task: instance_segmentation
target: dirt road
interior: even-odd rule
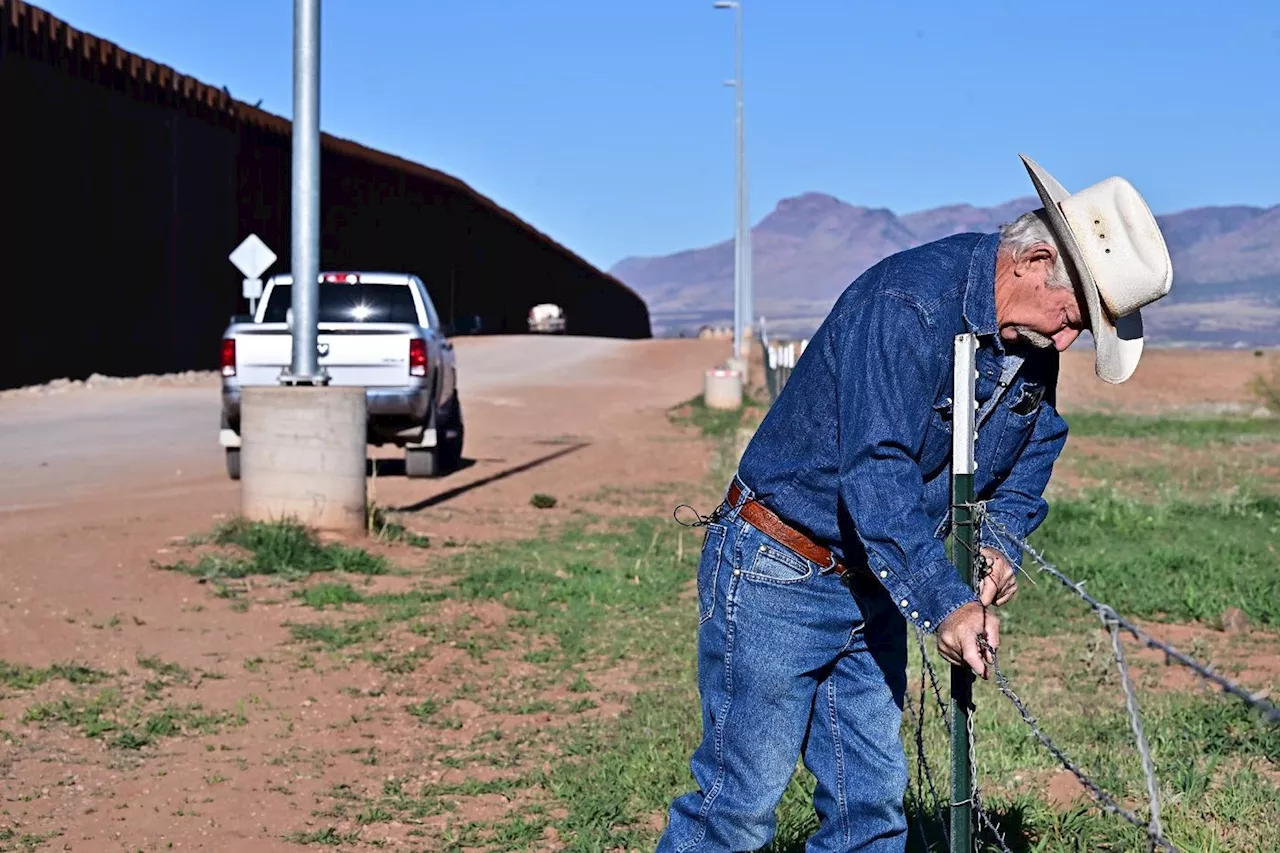
[[[75,610],[101,608],[129,584],[124,578],[170,539],[203,529],[237,510],[238,486],[226,478],[216,437],[219,403],[216,381],[203,386],[76,389],[61,394],[0,400],[0,548],[6,568],[0,593],[11,601],[41,602],[21,619],[5,618],[0,626],[0,650],[11,659],[31,641],[50,642],[49,629]],[[369,496],[383,506],[413,513],[415,527],[460,541],[526,530],[535,513],[527,502],[536,490],[571,499],[638,478],[641,484],[697,479],[682,467],[700,460],[651,460],[643,445],[653,442],[651,424],[665,422],[664,410],[699,393],[702,370],[724,356],[722,343],[671,341],[630,342],[598,339],[516,337],[458,340],[459,372],[468,430],[466,469],[439,480],[405,480],[392,448],[384,452]]]

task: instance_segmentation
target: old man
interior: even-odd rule
[[[988,608],[1005,605],[1016,595],[1020,547],[988,531],[981,542],[990,569],[975,593],[961,578],[943,550],[949,517],[953,339],[964,332],[977,335],[979,421],[975,489],[997,526],[1025,538],[1047,517],[1043,493],[1068,431],[1054,404],[1060,354],[1087,328],[1093,336],[1097,376],[1114,384],[1131,377],[1142,351],[1141,308],[1169,293],[1172,265],[1156,220],[1132,184],[1115,177],[1070,194],[1034,161],[1022,158],[1044,205],[992,234],[961,234],[891,256],[862,275],[844,292],[815,336],[749,446],[723,503],[708,522],[697,581],[699,605],[698,674],[704,736],[690,763],[698,789],[673,801],[658,853],[735,853],[763,848],[775,833],[775,809],[800,756],[816,779],[814,803],[820,826],[806,848],[813,853],[904,851],[907,829],[903,799],[908,773],[899,732],[906,680],[907,623],[935,635],[941,656],[986,678],[989,650],[999,647],[999,617]]]

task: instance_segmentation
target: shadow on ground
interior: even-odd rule
[[[366,467],[366,475],[370,476],[375,475],[379,477],[391,476],[402,477],[406,476],[405,462],[402,456],[395,458],[388,458],[368,459]],[[486,462],[501,461],[505,460],[480,460],[465,458],[460,460],[458,466],[451,474],[455,474],[472,467],[482,461]]]
[[[472,491],[541,466],[590,446],[588,441],[567,446],[557,451],[511,467],[479,479],[430,496],[410,505],[393,508],[393,511],[410,513],[437,506]],[[403,474],[403,460],[377,460],[388,463],[398,463]],[[463,460],[467,468],[476,463],[472,460]],[[383,473],[380,466],[379,474]]]
[[[947,834],[950,829],[934,814],[918,815],[914,809],[908,808],[907,814],[909,830],[908,834],[907,853],[945,853],[949,850]],[[1030,853],[1037,848],[1028,838],[1030,824],[1022,806],[1014,805],[1004,809],[992,809],[987,813],[1011,853]],[[817,827],[816,820],[811,819],[802,827],[780,827],[779,836],[785,835],[787,839],[776,841],[761,853],[804,853],[807,839]],[[979,829],[976,819],[974,829],[978,842],[974,848],[983,851],[1002,849],[990,829]],[[920,836],[923,825],[925,840]]]

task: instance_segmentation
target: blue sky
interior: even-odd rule
[[[1071,188],[1119,173],[1135,183],[1158,213],[1209,204],[1280,204],[1280,2],[1257,0],[1080,0],[1054,4],[1007,0],[746,0],[746,123],[753,221],[763,218],[781,198],[812,190],[901,213],[959,201],[992,205],[1031,192],[1016,154],[1025,150]],[[733,99],[723,82],[732,75],[732,15],[695,0],[323,0],[322,113],[323,129],[453,173],[603,268],[631,254],[662,254],[728,238],[733,222]],[[291,2],[287,0],[45,0],[36,4],[79,27],[283,114],[291,113]]]

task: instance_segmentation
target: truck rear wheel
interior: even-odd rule
[[[460,401],[455,393],[454,397],[443,413],[439,430],[440,440],[440,462],[444,472],[453,472],[461,466],[465,432]]]
[[[226,448],[225,454],[226,466],[228,477],[232,480],[239,480],[241,476],[240,471],[240,448]]]
[[[405,473],[408,478],[427,478],[439,476],[440,470],[440,459],[436,448],[423,448],[419,449],[405,449]]]

